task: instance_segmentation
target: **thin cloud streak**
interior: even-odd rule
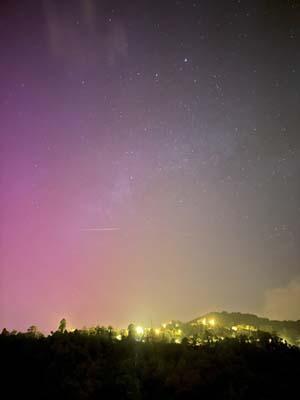
[[[104,231],[120,231],[120,228],[116,227],[97,227],[93,228],[84,228],[80,230],[83,231],[101,231],[99,232]]]

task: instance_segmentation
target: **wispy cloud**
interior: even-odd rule
[[[284,319],[300,320],[300,277],[296,277],[296,278],[290,281],[286,286],[282,287],[275,288],[268,290],[265,294],[265,300],[263,310],[263,314],[273,319],[285,320]]]

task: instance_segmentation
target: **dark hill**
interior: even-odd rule
[[[229,313],[229,312],[224,311],[222,312],[211,312],[203,315],[188,322],[184,323],[177,321],[172,322],[181,328],[186,335],[188,335],[197,328],[203,326],[203,323],[212,329],[219,330],[232,330],[233,327],[237,327],[243,330],[254,330],[275,333],[282,338],[293,344],[300,345],[300,320],[296,321],[286,320],[288,321],[283,321],[271,320],[267,318],[263,318],[253,314],[234,312]],[[209,325],[211,321],[213,324]]]

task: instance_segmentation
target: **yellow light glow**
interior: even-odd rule
[[[162,327],[165,329],[167,325],[168,324],[163,323],[165,324],[162,324]]]
[[[238,329],[237,326],[232,326],[232,330],[235,331],[239,330]]]
[[[136,333],[139,335],[143,335],[144,331],[143,327],[139,326],[137,326],[136,329]]]
[[[158,335],[160,334],[160,329],[155,329],[155,334]]]
[[[203,318],[202,320],[202,324],[204,325],[208,325],[207,324],[206,318]]]
[[[118,340],[122,340],[122,334],[121,336],[120,334],[116,336],[117,341]]]
[[[215,323],[216,323],[214,319],[210,319],[209,321],[209,325],[213,327],[214,325],[215,327]]]

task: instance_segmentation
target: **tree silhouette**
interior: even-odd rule
[[[112,398],[128,400],[149,399],[180,400],[205,398],[216,399],[248,400],[256,397],[262,400],[292,398],[298,387],[300,372],[300,349],[285,344],[272,335],[259,332],[260,341],[244,339],[242,335],[236,338],[228,338],[204,342],[196,336],[185,337],[180,344],[165,341],[155,335],[155,340],[144,341],[136,340],[109,340],[109,332],[114,333],[112,328],[99,327],[93,328],[91,333],[81,330],[66,333],[66,322],[62,320],[60,332],[40,339],[36,336],[37,328],[32,325],[26,332],[13,335],[4,329],[0,337],[0,347],[1,361],[4,366],[1,378],[2,391],[9,390],[10,398],[25,398],[50,400],[62,398],[78,400]],[[128,328],[130,337],[135,336],[136,328],[132,323]]]
[[[114,335],[114,331],[112,326],[110,326],[112,325],[108,326],[108,335],[109,339],[113,339]]]
[[[131,339],[135,339],[136,335],[136,332],[135,325],[132,323],[128,325],[128,338]]]
[[[62,333],[64,333],[66,331],[67,323],[65,318],[63,318],[60,322],[59,324],[58,331]]]
[[[27,334],[30,336],[38,338],[44,335],[38,330],[37,326],[33,325],[31,326],[27,329]]]
[[[31,334],[35,334],[37,331],[37,327],[34,325],[30,326],[27,330],[27,332]]]

